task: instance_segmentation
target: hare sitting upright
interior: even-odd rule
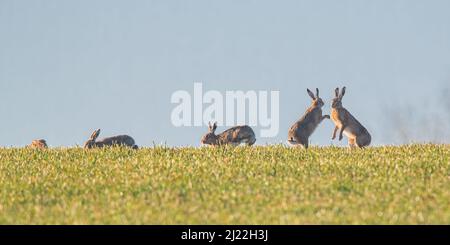
[[[101,140],[97,141],[96,140],[98,137],[100,133],[100,129],[96,129],[91,135],[89,140],[85,142],[84,147],[84,148],[88,149],[97,147],[112,146],[123,146],[130,147],[134,149],[138,149],[138,147],[135,143],[134,139],[131,137],[127,135],[122,135],[105,138]]]
[[[344,133],[348,138],[349,147],[353,147],[357,146],[361,148],[369,145],[371,141],[371,136],[365,127],[342,106],[342,98],[345,93],[345,87],[343,87],[341,92],[339,95],[339,88],[335,88],[335,97],[332,101],[331,118],[335,125],[334,131],[333,132],[332,139],[335,139],[336,135],[338,129],[340,129],[339,140],[342,140]]]
[[[295,145],[300,145],[307,149],[308,147],[308,140],[318,125],[326,118],[330,119],[330,115],[322,115],[322,108],[324,104],[323,100],[319,96],[319,90],[320,89],[316,88],[316,96],[307,88],[307,92],[312,99],[312,105],[308,108],[303,116],[296,122],[292,125],[288,132],[288,143]]]
[[[236,146],[242,143],[244,143],[250,146],[254,144],[256,140],[254,132],[250,127],[246,125],[233,127],[225,131],[218,135],[214,134],[217,127],[217,121],[212,125],[208,123],[209,132],[201,138],[201,144],[216,145],[228,145],[228,144]]]
[[[37,140],[33,140],[31,144],[29,146],[30,148],[37,149],[44,149],[48,148],[46,141],[43,139],[35,139]]]

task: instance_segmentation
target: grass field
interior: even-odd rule
[[[157,147],[135,151],[121,148],[86,150],[80,148],[43,150],[19,149],[0,149],[0,224],[450,224],[450,145],[410,145],[398,147],[374,147],[363,150],[332,147],[305,150],[280,146],[223,148],[169,148]]]

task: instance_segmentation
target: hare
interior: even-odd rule
[[[88,149],[97,147],[112,146],[125,146],[130,147],[134,149],[138,149],[138,147],[135,143],[134,139],[131,137],[127,135],[122,135],[105,138],[99,141],[96,141],[96,140],[100,133],[100,129],[96,129],[91,135],[89,140],[85,142],[84,147],[84,148]]]
[[[296,122],[291,126],[288,132],[288,142],[292,145],[300,145],[307,149],[308,147],[308,140],[316,128],[325,118],[330,119],[330,115],[322,115],[322,108],[324,104],[323,100],[319,96],[319,90],[320,89],[316,88],[316,96],[307,88],[307,92],[312,99],[312,103],[310,107],[306,111],[304,115]]]
[[[339,88],[335,88],[335,97],[332,101],[331,118],[335,125],[334,132],[333,130],[332,140],[334,140],[336,136],[337,130],[340,129],[339,140],[342,140],[344,133],[348,138],[349,147],[353,147],[357,146],[361,148],[367,146],[371,143],[371,136],[365,127],[342,106],[342,97],[344,96],[346,87],[343,87],[339,95]]]
[[[37,140],[33,140],[31,144],[29,146],[30,148],[37,149],[44,149],[48,148],[46,141],[43,139],[35,139]]]
[[[214,134],[217,127],[217,121],[212,125],[208,123],[209,132],[201,138],[201,144],[214,145],[226,145],[228,144],[236,146],[242,143],[244,143],[250,146],[254,144],[256,140],[254,132],[251,127],[246,125],[233,127],[225,131],[218,135]]]

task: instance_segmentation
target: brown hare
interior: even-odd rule
[[[37,140],[33,140],[31,144],[29,146],[30,148],[37,149],[44,149],[48,148],[46,141],[43,139],[35,139]]]
[[[242,143],[246,144],[250,146],[254,144],[256,140],[254,132],[251,127],[246,125],[233,127],[225,131],[218,135],[214,134],[217,127],[216,121],[213,125],[208,124],[209,132],[201,138],[201,144],[214,145],[232,145],[236,146]]]
[[[367,146],[371,143],[371,136],[365,127],[347,110],[342,106],[342,98],[345,93],[345,88],[344,86],[339,94],[339,88],[335,88],[335,97],[332,101],[331,118],[335,125],[334,131],[333,132],[332,139],[335,139],[336,135],[338,129],[340,129],[339,140],[342,140],[344,133],[348,138],[348,142],[350,147],[354,147],[356,146],[361,148]]]
[[[307,92],[312,99],[312,103],[303,116],[291,126],[288,132],[288,142],[292,145],[298,145],[303,146],[306,150],[308,147],[308,140],[318,125],[326,118],[330,119],[330,115],[322,115],[322,108],[324,104],[323,100],[319,96],[319,90],[320,89],[316,88],[316,96],[307,88]]]
[[[122,135],[105,138],[101,140],[97,141],[96,140],[98,137],[100,133],[100,129],[96,129],[91,135],[89,140],[85,142],[84,147],[84,148],[88,149],[92,148],[108,146],[125,146],[130,147],[134,149],[138,149],[138,147],[135,143],[134,139],[131,137],[127,135]]]

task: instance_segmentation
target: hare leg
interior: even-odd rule
[[[300,138],[298,142],[299,142],[301,146],[303,146],[304,149],[308,149],[309,143],[308,144],[308,139],[304,139]]]
[[[354,148],[357,147],[356,140],[355,138],[350,138],[349,137],[348,142],[350,148]]]
[[[342,140],[343,136],[343,133],[345,129],[347,126],[348,125],[342,125],[339,136],[339,140]]]
[[[335,126],[332,136],[332,140],[334,140],[336,137],[336,135],[338,128],[339,127]]]
[[[324,120],[325,119],[330,119],[330,116],[329,115],[326,115],[322,116],[322,117],[320,121]]]
[[[256,139],[257,138],[253,137],[248,141],[250,142],[247,142],[248,146],[249,146],[253,145],[256,141]]]
[[[296,142],[295,143],[295,144],[292,145],[301,146],[306,149],[308,148],[308,139],[305,139],[304,136],[300,136],[296,135],[293,137],[293,141],[292,140],[292,138],[290,142]]]

